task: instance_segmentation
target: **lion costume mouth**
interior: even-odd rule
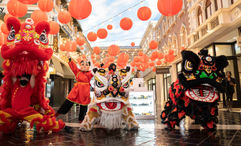
[[[108,111],[118,111],[122,109],[124,105],[124,103],[119,101],[109,101],[111,102],[105,101],[107,102],[102,102],[97,104],[97,105],[101,110]]]
[[[200,84],[202,85],[192,88],[188,89],[185,93],[186,96],[194,100],[204,102],[209,102],[211,103],[217,100],[219,97],[215,88],[212,86],[208,84]]]

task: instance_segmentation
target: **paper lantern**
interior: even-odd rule
[[[7,4],[7,9],[10,14],[17,17],[21,17],[25,16],[25,15],[27,12],[27,5],[24,4],[16,0],[9,0],[9,2]]]
[[[139,7],[137,14],[138,18],[143,21],[148,21],[146,20],[150,19],[152,13],[150,8],[145,6],[140,8]]]
[[[155,72],[156,72],[156,68],[153,68],[152,71]]]
[[[60,45],[60,50],[63,51],[67,51],[65,49],[65,45],[63,44]]]
[[[175,57],[176,56],[168,54],[166,55],[165,56],[165,61],[170,63],[170,62],[174,61]]]
[[[108,47],[108,54],[111,56],[115,56],[119,54],[120,50],[119,46],[115,45],[112,45]]]
[[[155,52],[152,52],[151,58],[155,59],[153,61],[157,59],[159,54],[157,51],[153,51]]]
[[[100,28],[97,32],[97,36],[101,39],[105,39],[107,37],[108,33],[106,29],[102,28]]]
[[[57,34],[58,33],[60,28],[58,23],[54,21],[50,21],[49,23],[50,27],[50,31],[49,34]]]
[[[113,26],[109,24],[108,26],[107,24],[107,29],[110,30],[112,30]]]
[[[100,63],[98,62],[97,62],[93,65],[96,67],[100,67]]]
[[[120,27],[124,30],[130,30],[132,27],[133,23],[131,19],[127,17],[126,17],[122,19],[121,19],[120,23]]]
[[[8,34],[9,32],[6,24],[4,22],[1,26],[1,30],[4,34]]]
[[[118,58],[117,61],[117,65],[122,68],[124,68],[128,62],[129,58],[129,55],[126,53],[121,53]]]
[[[139,56],[143,56],[145,54],[141,51],[139,51],[138,54]]]
[[[68,9],[72,17],[77,18],[75,19],[81,20],[86,18],[90,15],[92,10],[92,6],[89,0],[71,0],[69,4]]]
[[[160,60],[164,58],[164,57],[163,53],[159,53],[158,58],[159,60],[160,58]]]
[[[139,62],[140,61],[140,57],[139,56],[135,56],[134,59],[135,62]]]
[[[48,12],[52,11],[54,5],[53,0],[39,0],[38,2],[38,6],[40,9],[41,10],[44,12]]]
[[[31,17],[33,20],[35,24],[37,24],[42,21],[47,21],[48,19],[48,17],[46,13],[40,10],[35,10],[31,15]]]
[[[4,43],[4,36],[1,32],[0,34],[0,45],[1,47]]]
[[[76,40],[77,44],[80,46],[84,45],[85,43],[85,39],[82,37],[77,37]]]
[[[76,41],[73,41],[71,45],[71,51],[74,52],[75,52],[77,48],[77,44]]]
[[[174,50],[173,49],[169,49],[168,52],[169,55],[173,55],[174,54]]]
[[[58,19],[62,24],[66,24],[70,22],[71,20],[71,16],[69,12],[67,11],[62,11],[58,13]]]
[[[38,0],[17,0],[20,2],[24,4],[34,4],[38,2]]]
[[[154,62],[152,62],[148,64],[150,65],[148,66],[153,67],[155,65]]]
[[[131,42],[131,46],[134,47],[135,45],[135,43],[133,42]]]
[[[162,63],[163,62],[159,60],[156,62],[157,65],[161,65]]]
[[[94,32],[89,32],[87,36],[88,40],[92,42],[96,41],[97,37],[96,33]]]
[[[149,48],[152,49],[157,49],[158,45],[158,43],[154,40],[152,40],[149,44]]]
[[[80,50],[84,50],[84,47],[80,47]]]
[[[182,8],[183,4],[183,0],[158,0],[157,6],[160,13],[166,16],[172,16],[177,14]]]
[[[98,48],[97,46],[93,48],[93,52],[97,55],[100,54],[101,51],[99,47]]]

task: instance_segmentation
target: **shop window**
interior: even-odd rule
[[[236,42],[235,44],[235,51],[236,55],[237,55],[241,54],[241,49],[237,44]]]
[[[203,19],[201,7],[199,6],[197,11],[198,25],[199,26],[203,23]]]
[[[216,56],[224,55],[227,56],[233,56],[232,45],[229,44],[225,45],[216,45],[218,44],[215,45],[216,51]]]
[[[212,14],[212,4],[210,0],[207,0],[206,2],[205,9],[206,15],[206,19],[208,19]]]
[[[170,88],[172,82],[171,81],[171,75],[169,74],[164,74],[164,100],[167,101],[168,99],[169,88]]]
[[[152,79],[150,79],[146,82],[148,82],[148,90],[151,91],[155,90],[156,82],[154,78]]]

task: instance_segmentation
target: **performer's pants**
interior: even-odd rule
[[[11,108],[3,109],[5,110],[0,110],[0,131],[2,131],[6,133],[15,131],[16,125],[19,121],[27,121],[29,122],[31,127],[33,127],[34,123],[36,125],[38,132],[42,127],[44,131],[48,131],[53,130],[51,131],[57,132],[64,127],[64,123],[61,120],[57,121],[56,121],[55,117],[51,117],[46,115],[43,115],[39,113],[32,107],[27,107],[25,108],[16,110]]]
[[[57,113],[61,114],[65,114],[70,110],[74,103],[66,99],[57,112]],[[80,105],[79,120],[79,121],[83,121],[87,111],[88,107],[86,104],[86,106],[82,105]]]

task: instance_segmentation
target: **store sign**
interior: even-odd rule
[[[169,70],[169,68],[167,67],[164,67],[160,68],[156,68],[156,74],[163,74],[170,73]]]

